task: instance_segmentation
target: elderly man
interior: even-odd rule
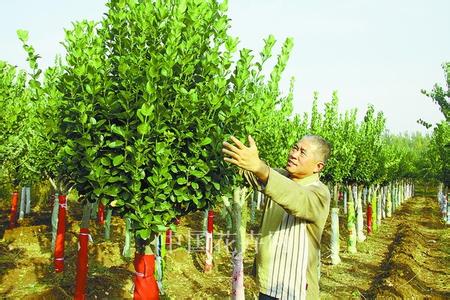
[[[244,170],[244,175],[251,184],[266,195],[269,199],[266,204],[260,232],[261,236],[258,245],[258,253],[256,258],[257,272],[257,278],[260,288],[259,299],[319,299],[319,280],[320,242],[325,223],[329,212],[330,200],[330,193],[326,185],[320,181],[319,176],[330,154],[330,144],[321,137],[314,135],[307,135],[297,142],[290,151],[287,164],[285,169],[274,169],[269,167],[260,159],[255,141],[249,136],[249,148],[235,137],[231,137],[232,144],[224,141],[222,151],[225,155],[224,160],[237,166]]]

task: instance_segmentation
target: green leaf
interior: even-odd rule
[[[127,145],[125,148],[126,151],[130,153],[134,153],[133,148],[131,146]]]
[[[204,172],[197,170],[194,170],[190,171],[191,174],[198,178],[200,178],[204,177],[205,173],[204,175]]]
[[[72,156],[74,156],[76,154],[75,150],[74,152],[72,148],[67,145],[64,147],[65,152],[69,155]]]
[[[165,151],[165,144],[163,143],[157,143],[155,149],[156,147],[156,155],[162,155]]]
[[[87,114],[83,113],[81,116],[81,119],[80,120],[81,124],[86,124],[88,118]]]
[[[177,230],[177,228],[175,224],[170,224],[169,227],[173,232],[176,232]]]
[[[124,159],[124,156],[122,155],[118,155],[114,157],[113,160],[113,165],[116,166],[117,166],[123,163]]]
[[[198,191],[199,187],[198,183],[194,182],[192,182],[191,185],[196,191],[197,189]]]
[[[110,207],[120,207],[124,205],[124,202],[121,200],[116,200],[118,199],[111,201],[110,205],[112,206]]]
[[[155,91],[150,81],[149,80],[146,84],[146,90],[148,94],[153,94]],[[148,71],[150,72],[149,73],[153,74],[151,75],[156,75],[153,69]]]
[[[93,192],[97,197],[101,195],[103,191],[101,188],[97,188],[93,190]]]
[[[123,137],[126,137],[126,134],[123,128],[115,125],[114,123],[112,126],[111,124],[111,130],[112,132],[117,134]]]
[[[110,159],[107,157],[102,157],[100,161],[102,165],[106,166],[110,166],[111,164]]]
[[[200,146],[204,146],[210,144],[212,141],[212,139],[208,137],[205,138],[201,141]]]
[[[228,9],[228,0],[224,0],[220,3],[219,8],[219,10],[223,12],[226,12]]]
[[[77,140],[74,141],[78,144],[82,146],[87,148],[92,146],[93,144],[91,140],[85,138],[81,138]]]
[[[24,42],[24,43],[28,41],[28,31],[19,29],[19,30],[16,31],[19,39],[23,42]]]
[[[108,147],[113,148],[121,147],[124,143],[124,142],[119,140],[115,140],[115,141],[109,143],[108,146]]]
[[[187,179],[184,177],[180,177],[177,179],[177,183],[181,185],[183,185],[187,183]]]
[[[181,0],[177,9],[177,13],[180,15],[184,14],[185,10],[186,12],[187,5],[186,0]]]
[[[149,229],[141,229],[137,231],[137,235],[139,235],[143,240],[147,240],[150,236],[151,233]]]
[[[108,178],[108,182],[111,183],[113,183],[121,181],[125,181],[123,176],[112,176]]]
[[[148,134],[150,130],[150,125],[147,123],[141,123],[137,128],[138,133],[140,133],[142,135]]]
[[[214,187],[217,191],[220,191],[220,184],[216,182],[212,182],[212,183]]]
[[[93,94],[93,91],[90,85],[87,84],[85,87],[86,91],[90,94]]]
[[[114,197],[116,197],[120,191],[120,188],[117,186],[109,186],[108,188],[104,189],[104,193],[107,195]],[[118,201],[117,204],[121,206],[123,206],[123,201],[121,200],[116,200]]]
[[[180,90],[181,94],[185,95],[189,93],[188,92],[184,87],[180,87]]]
[[[151,105],[146,104],[148,103],[144,103],[141,108],[140,111],[143,116],[147,116],[147,117],[152,115],[154,110],[154,106],[153,104]]]
[[[159,233],[160,232],[165,232],[167,229],[167,227],[163,225],[157,225],[156,227]]]

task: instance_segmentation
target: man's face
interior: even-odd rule
[[[317,159],[316,146],[311,139],[303,138],[298,143],[294,145],[289,154],[286,169],[289,173],[292,179],[299,179],[307,177],[311,175],[320,171],[323,167],[323,162]]]

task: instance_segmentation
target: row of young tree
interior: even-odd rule
[[[429,97],[432,101],[438,105],[439,109],[443,115],[443,120],[435,124],[431,124],[421,119],[418,122],[433,130],[425,159],[422,163],[425,175],[439,182],[438,199],[440,203],[443,218],[447,224],[450,224],[450,206],[448,200],[448,190],[450,183],[450,172],[449,168],[450,164],[450,103],[450,62],[442,63],[446,81],[446,86],[442,87],[436,83],[431,91],[422,90],[423,94]]]
[[[352,250],[356,239],[364,240],[362,202],[370,204],[373,220],[377,220],[381,206],[388,215],[399,201],[392,202],[393,194],[408,189],[410,196],[412,180],[430,179],[443,181],[447,187],[448,156],[441,156],[440,140],[448,141],[448,123],[442,124],[433,137],[390,135],[385,131],[385,117],[369,106],[362,121],[358,121],[356,109],[341,113],[338,108],[338,97],[336,92],[320,114],[318,107],[318,94],[314,96],[313,112],[302,116],[293,114],[293,79],[287,96],[280,91],[279,84],[293,46],[292,39],[286,39],[273,67],[267,68],[276,40],[268,35],[258,56],[251,49],[238,49],[238,38],[229,35],[226,1],[174,0],[168,1],[112,0],[107,3],[108,12],[100,22],[83,21],[74,23],[73,28],[66,31],[65,56],[44,72],[38,66],[38,55],[28,41],[28,32],[18,30],[31,71],[27,73],[5,62],[0,62],[0,160],[2,176],[17,187],[48,179],[60,197],[59,208],[62,215],[66,202],[65,196],[72,188],[77,191],[85,205],[80,237],[89,233],[88,227],[91,203],[100,203],[128,220],[136,242],[135,298],[150,293],[143,288],[152,285],[154,292],[153,263],[156,250],[153,241],[169,228],[175,230],[175,219],[195,211],[208,209],[221,204],[228,205],[236,234],[236,247],[233,255],[236,273],[233,294],[237,299],[243,295],[242,254],[245,250],[246,219],[241,216],[251,192],[237,171],[224,163],[221,152],[222,142],[233,134],[243,141],[251,134],[257,142],[262,156],[271,166],[284,166],[290,148],[304,133],[320,134],[333,144],[333,154],[323,174],[323,180],[330,184],[334,193],[332,221],[335,230],[339,191],[348,191],[348,225],[352,234],[348,242]],[[334,261],[338,261],[338,250],[333,250]],[[429,152],[430,143],[436,146]]]

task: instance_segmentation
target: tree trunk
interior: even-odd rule
[[[333,199],[334,199],[333,203],[333,207],[331,210],[331,238],[330,242],[331,254],[331,261],[333,265],[338,265],[341,261],[339,254],[340,247],[339,242],[339,210],[338,206],[339,188],[338,182],[334,187]]]
[[[108,241],[109,239],[110,241],[110,233],[112,210],[111,208],[107,208],[106,221],[105,219],[104,230],[104,239]]]
[[[163,277],[165,265],[164,266],[165,247],[165,243],[162,241],[165,241],[165,233],[163,232],[158,235],[156,239],[156,254],[155,258],[156,274],[156,279],[159,291],[159,294],[164,295],[163,284]]]
[[[98,222],[100,225],[104,225],[105,223],[105,219],[104,210],[105,208],[101,200],[99,200],[96,206],[97,206],[97,218]]]
[[[26,202],[25,213],[25,214],[29,214],[31,211],[31,188],[29,187],[25,187]]]
[[[19,213],[19,220],[23,220],[25,213],[26,192],[25,187],[22,187],[21,190],[20,204]]]
[[[347,215],[348,213],[348,206],[347,195],[347,191],[344,190],[343,195],[343,202],[344,214]]]
[[[361,196],[361,188],[360,186],[359,190],[357,185],[354,186],[354,191],[355,207],[357,222],[356,221],[357,238],[357,242],[361,242],[365,241],[366,237],[364,233],[364,223],[363,212]]]
[[[205,272],[208,272],[212,270],[213,266],[213,231],[214,217],[214,213],[212,209],[208,210],[207,222],[207,226],[205,234],[205,245],[206,259],[204,269]]]
[[[88,202],[84,205],[82,221],[80,227],[79,240],[79,244],[77,264],[76,277],[75,291],[74,300],[82,300],[86,299],[86,291],[88,268],[88,246],[90,237],[89,230],[89,223],[92,204]]]
[[[386,215],[388,218],[392,217],[392,194],[391,187],[392,186],[388,185],[386,187]]]
[[[99,218],[98,217],[98,208],[99,204],[101,201],[102,200],[97,200],[94,204],[93,202],[93,206],[92,206],[90,218],[93,219]]]
[[[362,190],[363,200],[363,206],[367,206],[368,204],[368,189],[365,185]]]
[[[253,193],[251,204],[250,219],[250,223],[254,223],[255,221],[256,209],[259,195],[258,194],[259,192],[255,189],[254,188]]]
[[[16,223],[17,214],[18,198],[18,192],[14,191],[12,194],[11,201],[11,208],[9,220],[9,227],[10,229],[15,227]]]
[[[226,229],[227,233],[232,232],[234,232],[233,220],[233,216],[232,207],[228,197],[224,195],[223,197],[222,195],[223,208],[220,213],[221,213],[221,217],[225,219],[226,221]]]
[[[67,203],[66,199],[66,195],[59,195],[58,200],[59,204],[58,213],[58,218],[57,233],[55,245],[54,264],[56,272],[62,272],[64,269],[64,261],[65,227],[65,222]]]
[[[376,201],[377,205],[377,206],[376,220],[377,228],[381,226],[381,220],[382,202],[382,189],[377,186],[377,190],[379,191],[378,196]]]
[[[354,205],[352,190],[351,184],[350,186],[349,184],[348,189],[349,200],[348,205],[347,224],[347,228],[349,233],[347,247],[348,252],[351,253],[355,253],[357,252],[356,243],[356,227],[355,223],[356,219]]]
[[[155,256],[153,251],[150,245],[150,239],[146,240],[143,240],[139,238],[136,238],[136,250],[134,262],[135,271],[134,282],[134,292],[133,299],[138,300],[155,300],[159,299],[159,291],[157,283],[154,275],[155,269]]]
[[[122,253],[123,256],[128,258],[131,257],[131,234],[132,236],[131,229],[131,220],[128,218],[126,218],[125,238],[124,247]]]
[[[245,251],[246,245],[246,241],[245,237],[246,231],[246,222],[247,224],[246,216],[247,212],[246,211],[245,199],[247,191],[246,188],[235,187],[233,195],[233,218],[235,226],[236,232],[235,246],[234,250],[232,254],[233,268],[232,283],[232,299],[245,299],[243,263],[243,259]]]
[[[367,233],[368,235],[372,234],[372,205],[369,203],[367,207]]]

